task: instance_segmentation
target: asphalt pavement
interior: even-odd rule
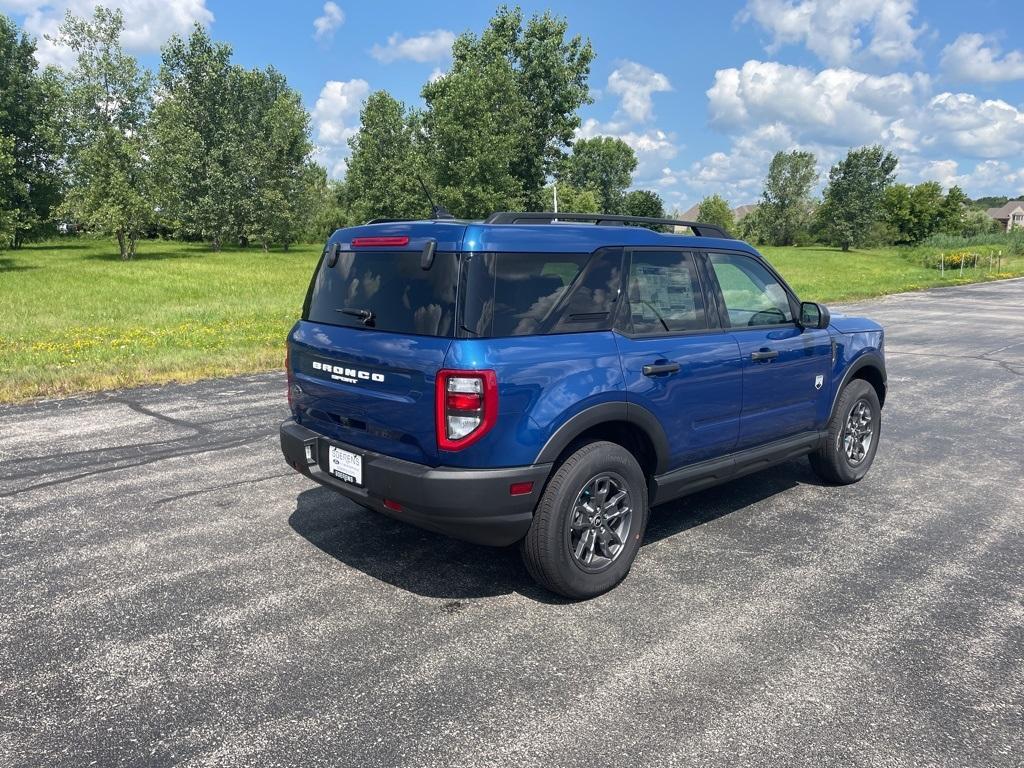
[[[279,455],[277,425],[287,415],[281,374],[259,375],[0,407],[0,766],[1022,766],[1024,756],[1024,279],[887,297],[847,309],[868,314],[886,325],[890,389],[875,466],[862,483],[841,489],[820,484],[802,459],[654,510],[645,545],[629,578],[613,592],[586,603],[566,603],[533,586],[514,549],[491,549],[450,540],[363,510],[290,470]]]

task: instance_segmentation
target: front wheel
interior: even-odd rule
[[[827,482],[835,484],[850,484],[858,481],[866,475],[877,451],[881,428],[881,408],[877,393],[869,382],[855,378],[841,391],[828,426],[827,437],[823,445],[809,456],[811,465],[817,475]]]
[[[584,445],[563,462],[554,473],[538,504],[531,527],[521,544],[521,552],[527,569],[536,581],[551,591],[572,599],[585,599],[604,593],[618,584],[628,573],[641,544],[648,516],[648,499],[646,478],[633,455],[619,444],[601,441]]]

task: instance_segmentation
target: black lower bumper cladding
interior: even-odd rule
[[[288,420],[280,428],[281,448],[286,460],[293,468],[314,480],[370,508],[421,527],[471,542],[495,546],[511,545],[524,536],[532,521],[533,511],[551,469],[551,464],[491,469],[432,467],[402,460],[342,443]],[[363,484],[355,486],[327,472],[330,445],[362,455]],[[531,492],[512,496],[511,485],[533,483]]]

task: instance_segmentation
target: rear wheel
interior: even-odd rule
[[[866,475],[877,451],[881,427],[881,408],[877,393],[870,383],[860,379],[854,379],[841,391],[829,423],[826,441],[820,448],[809,456],[812,468],[824,481],[835,484],[850,484],[858,481]]]
[[[642,541],[648,515],[647,481],[634,456],[621,446],[610,442],[594,442],[581,447],[558,467],[547,486],[536,509],[532,526],[521,544],[521,552],[528,571],[542,586],[565,597],[580,599],[594,597],[616,586],[628,573]]]

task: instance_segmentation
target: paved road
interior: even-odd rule
[[[279,456],[275,426],[285,413],[282,377],[272,374],[0,408],[0,765],[699,766],[1021,766],[1024,743],[1024,280],[892,297],[861,306],[889,327],[890,389],[882,445],[869,478],[851,488],[822,487],[802,460],[658,509],[631,577],[610,595],[582,604],[564,604],[533,587],[514,551],[460,544],[363,511],[286,469]]]

